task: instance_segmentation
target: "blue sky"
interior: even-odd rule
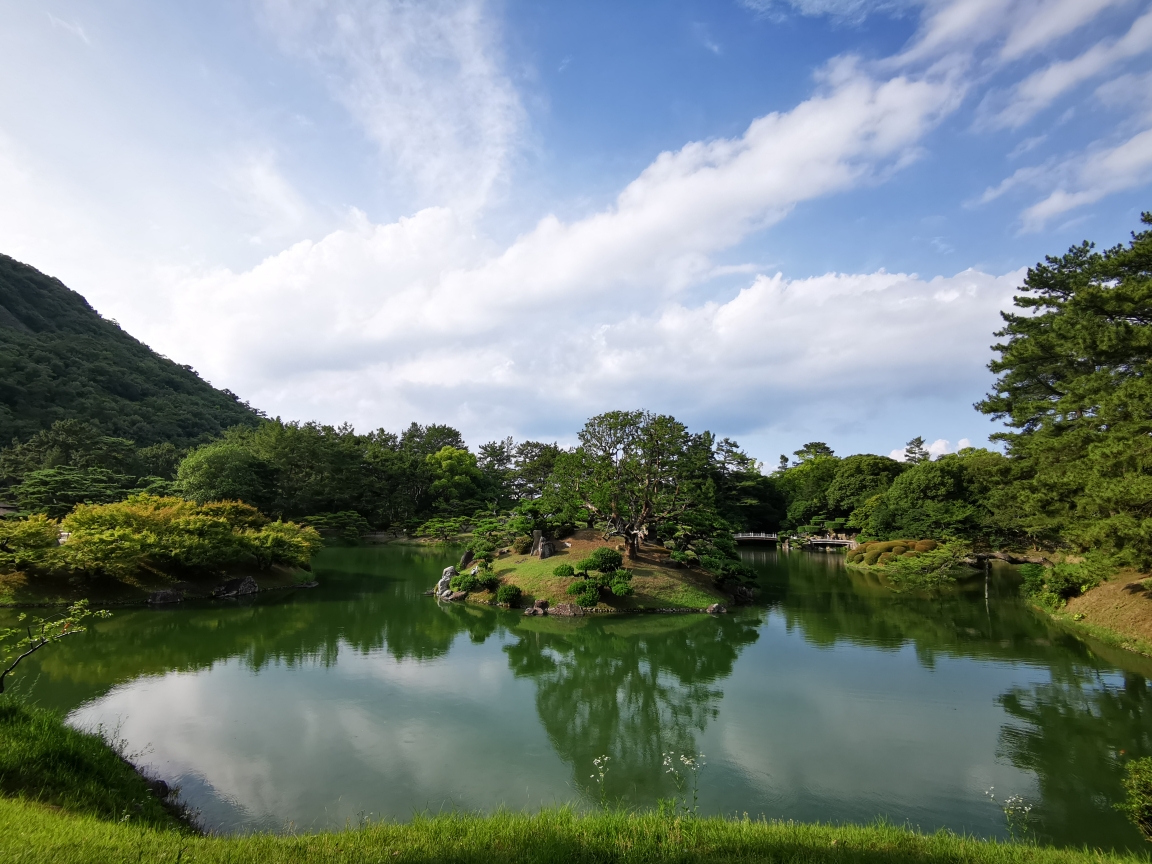
[[[473,444],[508,434],[570,441],[585,416],[616,407],[644,406],[736,438],[766,463],[814,438],[842,452],[888,452],[919,433],[943,450],[982,442],[995,427],[970,407],[990,386],[988,345],[1025,267],[1088,237],[1108,246],[1125,239],[1152,202],[1152,3],[1127,0],[747,0],[661,3],[395,2],[360,0],[254,0],[246,3],[30,2],[0,6],[0,250],[61,278],[140,339],[276,415],[396,429],[413,420],[455,423]]]

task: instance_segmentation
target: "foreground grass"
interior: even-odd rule
[[[418,819],[406,824],[375,824],[345,831],[295,836],[254,835],[228,838],[193,836],[127,822],[109,822],[90,816],[71,816],[24,801],[0,799],[0,861],[44,864],[96,862],[245,862],[459,862],[653,862],[882,862],[886,864],[952,862],[1083,864],[1087,862],[1145,862],[1147,857],[980,841],[943,832],[927,835],[888,825],[834,827],[819,825],[716,818],[680,821],[653,814],[610,813],[581,815],[566,809],[531,814],[497,813],[490,816],[457,815]]]
[[[65,725],[57,714],[25,705],[9,697],[0,697],[0,793],[7,798],[15,797],[71,812],[108,820],[127,818],[156,828],[177,828],[180,823],[150,791],[145,780],[98,735],[80,732]]]

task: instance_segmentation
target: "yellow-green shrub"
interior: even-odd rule
[[[104,574],[130,583],[149,573],[172,577],[181,575],[214,574],[230,567],[253,564],[263,568],[275,564],[303,567],[322,546],[320,535],[312,528],[284,522],[271,523],[256,509],[241,502],[217,502],[201,505],[179,498],[136,495],[123,502],[99,505],[80,505],[60,523],[71,536],[60,548],[62,563],[70,570],[91,575]]]
[[[880,550],[874,549],[870,549],[865,555],[863,560],[866,565],[871,566],[876,564],[881,554]]]
[[[929,539],[917,541],[915,547],[915,551],[920,552],[925,552],[934,551],[938,546],[937,541]]]

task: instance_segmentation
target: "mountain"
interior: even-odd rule
[[[115,322],[103,319],[83,298],[60,281],[0,253],[0,447],[15,439],[23,440],[61,419],[80,419],[92,424],[106,435],[133,439],[140,447],[167,441],[182,447],[238,424],[256,425],[260,415],[231,392],[214,389],[191,368],[166,359],[122,330]]]

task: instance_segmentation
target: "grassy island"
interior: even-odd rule
[[[642,544],[636,557],[625,560],[624,565],[632,574],[630,595],[618,597],[606,591],[591,610],[598,612],[625,612],[664,609],[704,609],[713,603],[727,603],[732,600],[714,587],[712,576],[698,569],[680,568],[671,560],[669,550],[654,545]],[[555,575],[556,569],[566,564],[572,566],[599,548],[613,545],[603,540],[599,531],[585,529],[555,543],[556,553],[547,559],[507,551],[493,559],[492,570],[503,585],[514,585],[522,591],[521,605],[530,605],[537,600],[547,600],[551,606],[576,602],[568,591],[569,587],[582,581],[579,575],[564,577]],[[469,599],[480,602],[495,601],[495,591],[482,590],[471,594]]]

